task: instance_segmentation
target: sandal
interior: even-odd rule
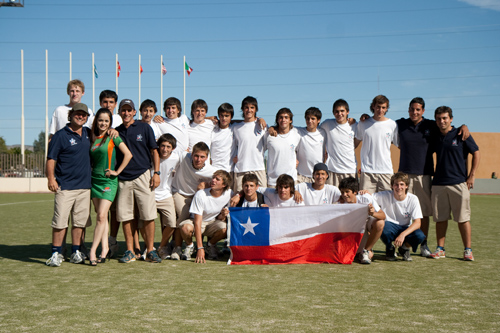
[[[93,266],[97,266],[98,262],[97,260],[90,260],[90,265]]]
[[[99,256],[97,260],[97,263],[104,264],[106,261],[106,256],[104,257]]]

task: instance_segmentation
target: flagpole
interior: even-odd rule
[[[73,80],[72,79],[72,52],[69,52],[69,81]]]
[[[184,83],[183,87],[184,92],[184,96],[182,109],[184,110],[184,116],[186,113],[186,107],[185,109],[186,101],[186,80],[185,76],[186,74],[185,65],[186,61],[185,60],[185,55],[183,58],[184,62],[183,63],[183,70],[182,68],[184,75],[183,74],[184,79]]]
[[[161,79],[160,92],[160,104],[163,104],[163,71],[163,55],[161,55],[160,66],[160,75]],[[161,115],[161,112],[160,113]]]
[[[92,53],[92,101],[93,105],[92,109],[95,113],[95,68],[94,53]]]
[[[46,97],[45,114],[45,160],[47,160],[48,146],[48,124],[49,126],[48,119],[48,50],[46,49],[46,76],[45,80],[46,86],[45,93]]]
[[[141,100],[141,56],[139,53],[139,59],[138,76],[139,83],[138,88],[138,98],[139,96],[138,104],[136,104],[140,106]],[[139,111],[139,117],[137,118],[141,119],[142,118],[140,113]]]
[[[116,90],[115,91],[117,95],[118,93],[118,55],[116,52],[116,56],[115,71],[116,88]],[[116,108],[115,109],[113,112],[115,112]]]
[[[22,48],[21,51],[21,100],[22,98],[21,105],[21,147],[22,163],[24,169],[25,161],[25,129],[24,108],[24,52]]]

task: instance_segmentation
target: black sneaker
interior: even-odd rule
[[[386,249],[386,260],[391,261],[396,261],[397,259],[395,252],[395,248],[396,247],[392,246],[388,249]]]
[[[161,263],[162,259],[159,256],[156,250],[153,250],[147,254],[146,261],[154,263]]]
[[[410,249],[403,249],[403,247],[399,247],[398,249],[398,253],[402,256],[402,260],[405,261],[412,261],[412,259],[410,253]]]

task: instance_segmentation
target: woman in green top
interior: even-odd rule
[[[107,131],[111,128],[112,122],[112,113],[106,108],[100,108],[96,115],[92,127],[92,144],[90,153],[92,164],[92,181],[91,196],[97,216],[96,226],[94,232],[94,238],[92,246],[90,250],[90,265],[95,266],[99,263],[104,263],[109,250],[108,241],[108,212],[117,192],[118,182],[118,176],[127,165],[133,156],[120,137],[112,139],[108,136]],[[115,150],[117,146],[124,156],[123,161],[119,167],[115,170],[115,163],[116,159]],[[101,241],[101,255],[96,260],[96,250]]]

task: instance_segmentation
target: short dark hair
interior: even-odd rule
[[[454,118],[453,117],[452,109],[450,107],[446,106],[439,106],[435,111],[435,117],[440,114],[447,113],[448,113],[450,118]]]
[[[175,149],[177,145],[177,141],[175,137],[169,133],[167,133],[162,135],[158,138],[157,143],[158,147],[161,146],[162,143],[166,142],[170,143],[173,149]]]
[[[116,103],[118,99],[118,96],[116,92],[111,90],[104,90],[100,93],[99,98],[99,102],[102,103],[103,99],[108,98],[113,98],[115,102]]]
[[[218,115],[220,118],[220,114],[223,112],[226,113],[230,113],[232,119],[234,116],[234,110],[233,106],[229,103],[223,103],[219,106],[218,111]]]
[[[339,190],[343,191],[344,190],[350,190],[354,193],[360,192],[359,191],[359,184],[357,179],[353,177],[348,177],[343,179],[342,179],[339,184]]]
[[[276,181],[276,189],[280,188],[281,187],[290,187],[293,195],[294,190],[293,192],[292,190],[294,189],[295,183],[294,179],[289,175],[287,174],[283,174],[279,176]]]
[[[374,113],[374,107],[379,104],[383,104],[386,103],[387,105],[387,110],[389,110],[389,100],[386,96],[382,95],[377,95],[372,101],[372,102],[370,106],[370,110]]]
[[[247,104],[249,104],[255,106],[257,112],[258,110],[258,103],[256,98],[251,96],[247,96],[242,100],[241,107],[242,112],[244,108]]]
[[[322,113],[319,108],[315,107],[311,107],[307,109],[305,113],[305,118],[309,116],[311,116],[315,117],[319,120],[321,120],[322,117]]]
[[[195,118],[194,117],[193,112],[197,109],[195,108],[200,108],[205,109],[206,113],[208,113],[208,106],[206,102],[204,100],[200,99],[197,99],[193,101],[191,107],[191,119]]]
[[[219,170],[215,171],[212,177],[219,176],[221,177],[224,185],[224,192],[229,189],[232,184],[232,179],[230,175],[227,171],[220,169],[222,170]]]
[[[293,115],[292,111],[288,108],[284,107],[286,108],[281,108],[276,115],[275,119],[275,123],[276,129],[278,126],[278,122],[280,115],[284,114],[288,114],[290,118],[291,121],[289,126],[291,130],[292,126],[293,128],[292,122],[293,124]]]
[[[251,173],[243,175],[242,184],[243,185],[247,182],[252,182],[256,184],[257,185],[259,185],[259,181],[257,176],[254,174],[249,174]]]
[[[419,97],[416,97],[414,98],[410,101],[409,106],[411,107],[412,104],[415,103],[421,104],[423,109],[425,109],[425,102],[423,98]]]
[[[196,153],[197,151],[201,151],[207,153],[207,155],[209,154],[210,150],[208,146],[205,142],[201,141],[200,141],[193,146],[192,150],[192,154]]]
[[[157,110],[157,108],[155,102],[149,99],[147,99],[143,101],[140,106],[139,111],[141,111],[144,109],[142,108],[153,107],[154,109],[156,114]]]
[[[346,110],[347,111],[349,112],[349,105],[347,101],[343,99],[339,99],[335,101],[332,108],[332,112],[334,112],[336,108],[344,106]]]
[[[180,115],[182,111],[182,108],[180,100],[174,97],[168,97],[164,102],[163,110],[165,110],[167,106],[176,105],[178,110],[178,115]]]

